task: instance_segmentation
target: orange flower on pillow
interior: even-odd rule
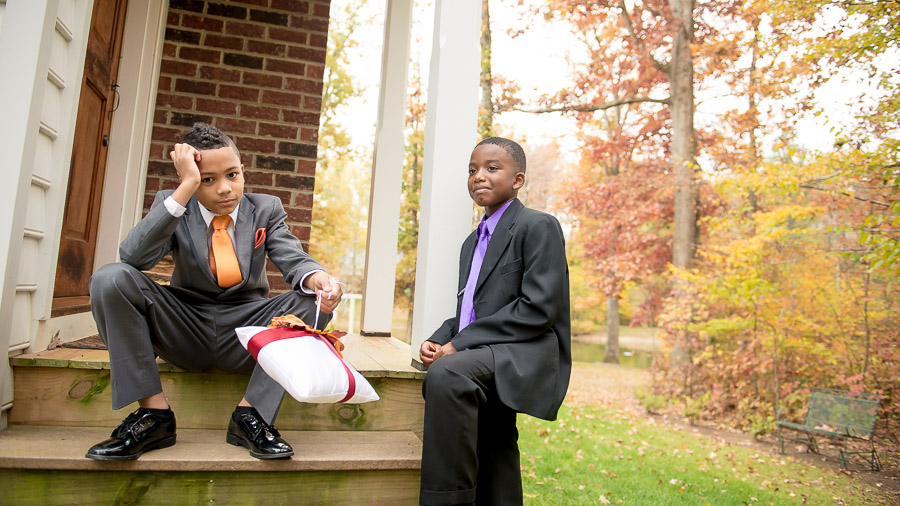
[[[275,328],[286,327],[315,334],[323,338],[332,345],[341,357],[343,356],[341,352],[344,350],[344,345],[340,342],[340,338],[347,334],[346,332],[336,331],[326,332],[317,330],[309,326],[301,319],[289,313],[288,315],[273,317],[267,328]]]

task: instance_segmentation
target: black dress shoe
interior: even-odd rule
[[[280,433],[272,426],[265,422],[254,408],[235,410],[229,423],[226,439],[227,443],[237,446],[243,446],[249,449],[250,456],[260,459],[272,459],[287,458],[293,455],[293,448],[280,437]]]
[[[174,445],[176,441],[176,423],[174,413],[170,410],[166,413],[159,413],[163,410],[152,410],[145,408],[139,408],[125,419],[111,434],[110,438],[93,446],[87,451],[86,458],[109,461],[126,460],[135,460],[147,451],[169,447]]]

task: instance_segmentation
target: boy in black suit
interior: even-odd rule
[[[519,412],[553,421],[566,393],[571,369],[568,273],[562,229],[554,217],[525,207],[516,197],[525,180],[526,154],[516,142],[492,136],[480,142],[473,150],[468,168],[468,188],[471,198],[486,211],[477,229],[462,243],[456,316],[444,322],[420,348],[421,361],[429,368],[423,387],[425,415],[420,501],[424,505],[478,504],[483,505],[519,504],[523,501],[515,414]]]
[[[226,442],[246,447],[254,458],[267,459],[291,457],[293,450],[272,425],[286,391],[267,375],[238,341],[233,328],[248,325],[267,325],[273,317],[292,313],[313,324],[316,296],[321,297],[322,326],[342,297],[341,285],[307,254],[284,222],[287,215],[279,199],[271,195],[244,193],[244,169],[237,146],[224,132],[204,123],[196,123],[170,153],[181,184],[176,189],[159,191],[147,215],[131,230],[119,249],[121,262],[104,265],[90,279],[91,308],[101,337],[109,348],[113,409],[119,409],[137,400],[140,407],[115,429],[109,438],[89,448],[86,457],[97,460],[133,460],[147,451],[175,445],[176,431],[175,417],[163,392],[155,359],[157,355],[190,372],[214,368],[227,371],[253,371],[245,394],[227,423]],[[294,290],[269,299],[266,271],[267,254]],[[171,251],[175,264],[170,284],[161,287],[141,271],[149,269]]]

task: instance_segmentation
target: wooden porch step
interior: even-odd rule
[[[418,470],[420,466],[421,442],[412,432],[396,431],[280,431],[283,437],[296,451],[291,459],[261,460],[251,457],[245,448],[225,443],[226,430],[190,429],[177,429],[177,444],[169,448],[151,451],[134,461],[116,462],[102,462],[85,458],[86,451],[93,445],[109,437],[111,429],[90,427],[27,426],[12,426],[0,433],[0,468],[9,469],[137,471],[317,471],[408,470]]]
[[[277,420],[278,430],[364,430],[421,432],[424,415],[424,402],[421,395],[421,383],[424,373],[410,366],[409,346],[393,338],[348,335],[343,338],[346,360],[365,376],[381,397],[379,401],[360,405],[338,404],[310,404],[300,403],[287,396]],[[135,405],[116,412],[112,411],[108,352],[103,350],[56,349],[33,354],[20,355],[9,359],[14,371],[14,404],[9,413],[9,424],[85,426],[102,427],[110,431]],[[158,361],[163,388],[178,419],[179,427],[187,429],[225,429],[231,412],[243,394],[250,375],[215,372],[192,373],[184,371],[162,361]]]
[[[110,429],[95,427],[11,426],[0,435],[0,504],[302,504],[417,504],[421,445],[415,434],[407,431],[282,431],[282,435],[295,449],[292,459],[263,461],[250,457],[246,449],[225,444],[225,430],[178,429],[178,443],[173,447],[149,452],[137,460],[124,462],[101,462],[87,459],[83,456],[90,446],[108,437]]]
[[[346,345],[343,354],[346,361],[367,378],[382,377],[420,379],[424,378],[425,373],[411,366],[410,346],[402,341],[387,337],[368,337],[355,334],[349,334],[340,339]],[[10,358],[10,365],[24,367],[62,367],[80,369],[109,369],[109,359],[107,350],[97,350],[61,348],[34,353],[18,355]],[[184,371],[159,359],[157,363],[161,372],[184,372]]]

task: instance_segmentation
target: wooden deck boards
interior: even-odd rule
[[[94,444],[108,437],[109,428],[33,426],[13,425],[0,433],[0,468],[7,469],[136,471],[348,471],[375,470],[416,470],[420,468],[421,442],[411,431],[283,431],[282,435],[294,448],[295,454],[293,458],[265,461],[252,458],[245,448],[233,446],[225,443],[225,430],[178,429],[176,446],[149,452],[137,460],[121,462],[101,462],[85,458],[85,452]]]
[[[344,337],[346,360],[363,374],[381,397],[380,401],[360,405],[299,403],[287,396],[278,419],[278,427],[283,430],[364,430],[421,432],[424,413],[421,384],[424,373],[409,366],[409,345],[390,338],[349,335]],[[33,354],[21,355],[11,359],[15,376],[14,405],[8,416],[11,424],[90,426],[113,428],[124,416],[124,411],[112,411],[108,352],[104,350],[56,349]],[[179,416],[179,427],[194,429],[224,429],[234,405],[246,388],[249,372],[232,374],[215,371],[199,373],[186,372],[162,361],[158,361],[163,389],[170,404]],[[133,410],[137,406],[131,405],[124,410]]]
[[[344,355],[348,363],[367,378],[387,377],[392,378],[410,378],[423,379],[425,373],[410,366],[410,346],[394,338],[360,336],[356,334],[343,336],[342,341],[345,345]],[[62,367],[78,369],[109,369],[108,351],[104,350],[88,350],[59,348],[31,354],[24,354],[10,358],[10,365],[18,367]],[[159,359],[157,361],[161,372],[180,371],[180,369]]]
[[[366,404],[306,404],[287,397],[276,422],[283,436],[294,447],[295,455],[290,460],[262,461],[250,457],[246,449],[225,444],[226,423],[250,376],[216,371],[190,373],[158,359],[161,382],[178,420],[178,440],[176,446],[151,452],[132,462],[99,462],[83,457],[90,446],[108,437],[111,430],[134,405],[120,411],[112,411],[108,352],[104,350],[58,349],[11,357],[15,378],[15,395],[8,428],[0,433],[0,504],[34,505],[79,504],[320,504],[334,506],[365,504],[398,506],[418,504],[421,437],[424,414],[421,386],[424,374],[410,366],[410,346],[391,338],[350,335],[344,337],[346,360],[369,380],[382,399]]]

